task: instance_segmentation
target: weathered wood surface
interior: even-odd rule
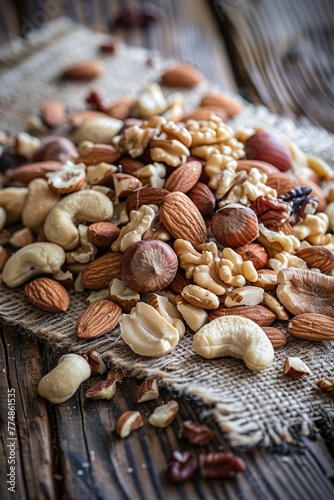
[[[331,443],[305,441],[305,447],[291,456],[281,456],[258,450],[243,455],[248,465],[248,472],[234,481],[203,481],[198,476],[192,481],[180,486],[171,485],[165,476],[166,462],[173,448],[197,450],[177,438],[180,422],[187,417],[199,421],[201,410],[188,401],[179,398],[180,414],[170,428],[156,431],[147,424],[125,440],[118,439],[113,431],[116,418],[123,410],[135,408],[134,401],[136,381],[129,379],[120,383],[116,398],[110,402],[88,400],[83,396],[89,381],[67,403],[55,406],[38,397],[36,391],[37,384],[43,373],[57,362],[48,346],[42,345],[6,326],[3,330],[0,345],[0,363],[1,385],[0,410],[1,433],[0,444],[0,498],[5,500],[14,496],[7,489],[6,479],[8,450],[7,446],[7,390],[14,387],[16,396],[16,498],[25,499],[133,499],[216,499],[220,498],[257,499],[306,499],[326,500],[334,497],[333,477],[334,473],[333,447]],[[162,24],[128,30],[117,30],[116,34],[130,44],[143,46],[159,51],[165,57],[175,57],[193,62],[203,71],[208,79],[231,91],[236,88],[222,39],[219,35],[218,26],[205,0],[155,0],[155,4],[165,7],[166,17]],[[72,2],[44,2],[55,6],[53,14],[48,13],[49,19],[65,14],[80,22],[105,31],[123,2],[119,0],[87,2],[77,0]],[[38,28],[44,17],[35,13],[46,12],[42,2],[1,0],[0,27],[3,33],[0,40],[4,41],[9,33],[19,33],[31,27]],[[284,109],[285,97],[290,88],[289,80],[275,84],[275,75],[259,79],[248,76],[260,71],[255,60],[250,68],[246,65],[238,79],[240,86],[259,83],[258,94],[262,101],[268,104],[277,103],[278,110]],[[218,428],[212,423],[215,430],[214,444],[205,448],[207,451],[226,447]],[[156,403],[149,403],[141,406],[145,421]],[[232,2],[236,9],[246,8],[248,2]],[[171,395],[163,391],[161,401],[170,399]],[[317,108],[315,94],[312,107]],[[261,72],[266,69],[261,62]],[[282,86],[280,94],[278,85]]]
[[[247,1],[213,0],[213,4],[220,18],[223,31],[239,87],[247,99],[260,101],[278,114],[303,115],[314,123],[334,132],[334,71],[333,64],[334,6],[332,0],[267,0]]]
[[[138,405],[134,404],[137,381],[128,378],[119,384],[115,398],[110,401],[92,401],[84,397],[84,393],[92,382],[88,380],[70,400],[60,405],[52,405],[36,395],[36,386],[42,374],[56,363],[57,357],[48,346],[40,344],[19,333],[12,327],[5,326],[1,335],[0,356],[2,385],[0,412],[1,425],[0,468],[1,473],[0,496],[2,500],[13,498],[4,481],[8,453],[6,449],[7,427],[7,388],[14,388],[16,394],[17,428],[16,465],[16,499],[49,499],[58,498],[83,500],[154,499],[204,499],[235,498],[249,500],[274,498],[291,500],[296,498],[326,500],[334,497],[334,461],[325,443],[305,440],[305,447],[292,455],[283,456],[258,450],[241,454],[248,464],[248,471],[233,481],[205,481],[198,476],[191,481],[179,486],[172,485],[165,476],[166,462],[173,449],[190,449],[197,455],[200,450],[177,438],[181,421],[189,418],[195,421],[204,421],[200,417],[201,408],[177,397],[181,410],[173,424],[167,429],[156,430],[146,423],[148,416],[156,405],[154,401]],[[123,440],[116,436],[113,429],[118,415],[129,409],[140,409],[146,425]],[[209,422],[215,433],[214,443],[199,449],[208,451],[228,449],[215,423]],[[162,395],[157,402],[161,404],[174,396],[162,390]]]

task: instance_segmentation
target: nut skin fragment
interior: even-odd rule
[[[58,404],[68,400],[76,391],[82,382],[89,378],[91,374],[91,369],[88,363],[82,356],[75,354],[66,354],[59,359],[58,364],[55,368],[41,379],[38,385],[38,391],[39,395],[46,398],[52,403]]]
[[[182,439],[186,439],[190,444],[200,446],[206,445],[212,441],[214,434],[212,430],[208,426],[194,422],[190,420],[182,422],[180,429],[179,435],[178,437]]]
[[[286,268],[278,272],[277,276],[279,284],[276,291],[279,300],[287,310],[296,315],[307,313],[323,314],[324,315],[334,317],[334,305],[333,301],[334,285],[334,278],[308,270],[290,268]]]
[[[159,397],[159,389],[157,381],[154,379],[147,379],[137,388],[136,397],[136,403],[140,403],[156,399]]]
[[[192,477],[195,473],[197,468],[197,462],[192,456],[190,451],[174,451],[168,462],[168,466],[167,473],[170,480],[175,483],[181,483],[186,481]]]
[[[175,276],[178,266],[178,261],[177,256],[173,249],[166,243],[159,240],[142,240],[132,245],[125,251],[123,259],[121,263],[121,272],[122,280],[126,286],[140,293],[145,292],[154,292],[168,286]]]
[[[158,357],[162,356],[170,351],[175,347],[179,340],[179,331],[164,318],[151,306],[140,301],[131,311],[130,314],[123,314],[120,319],[121,334],[124,341],[136,354],[149,357]]]
[[[263,300],[264,290],[260,288],[249,286],[243,286],[245,287],[240,287],[229,292],[226,297],[224,303],[227,307],[231,307],[235,306],[244,305],[251,306],[260,304]]]
[[[181,295],[185,300],[194,306],[209,310],[218,308],[220,304],[218,296],[216,294],[197,285],[191,285],[188,285],[182,290]]]
[[[41,242],[35,242],[20,249],[11,256],[7,261],[2,272],[2,281],[9,287],[13,288],[19,286],[37,275],[46,273],[49,274],[54,274],[58,272],[65,261],[65,252],[60,246],[53,243]]]
[[[107,379],[98,382],[88,389],[85,394],[86,397],[95,400],[104,399],[108,400],[112,399],[116,392],[116,381],[113,379]]]
[[[292,378],[296,378],[305,376],[310,374],[312,372],[309,368],[300,358],[296,357],[288,357],[285,362],[283,370],[284,375],[285,375]]]
[[[196,353],[208,359],[226,356],[230,356],[242,359],[250,370],[259,371],[268,367],[273,362],[274,353],[272,345],[262,328],[252,321],[246,318],[230,315],[232,316],[221,317],[214,320],[200,329],[194,336],[193,341],[193,347]]]
[[[44,232],[47,239],[61,246],[66,250],[70,250],[76,247],[79,243],[79,236],[76,224],[83,222],[88,222],[107,221],[111,219],[113,212],[113,207],[112,203],[106,195],[92,190],[81,191],[70,194],[60,200],[47,216],[44,226]]]
[[[206,479],[230,479],[235,477],[239,473],[243,473],[246,469],[246,463],[239,457],[230,452],[215,452],[217,453],[201,454],[199,456],[199,464],[202,477]]]
[[[130,433],[136,430],[144,425],[143,419],[139,411],[127,411],[122,414],[116,421],[115,432],[122,438],[128,437]]]
[[[174,400],[172,400],[167,403],[159,406],[155,408],[155,409],[149,418],[148,421],[152,426],[161,428],[165,428],[171,424],[175,418],[177,414],[179,409],[179,404]]]
[[[334,378],[330,378],[326,379],[327,378],[322,378],[315,382],[316,386],[323,390],[323,391],[327,392],[332,395],[334,395]]]
[[[334,318],[322,314],[308,313],[303,314],[299,314],[292,318],[288,325],[288,332],[295,337],[306,340],[313,341],[329,341],[334,340]]]

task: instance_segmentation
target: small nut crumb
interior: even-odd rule
[[[151,425],[155,427],[164,428],[170,425],[175,418],[179,408],[178,403],[174,400],[172,400],[167,403],[156,407],[154,411],[151,415],[148,420]]]
[[[310,374],[311,372],[310,368],[299,358],[297,357],[288,357],[285,362],[283,371],[284,375],[294,378],[305,376]]]
[[[147,379],[137,388],[136,397],[136,402],[139,403],[145,402],[151,400],[157,399],[159,396],[159,390],[157,381],[154,379]]]
[[[130,433],[136,430],[144,425],[143,419],[139,411],[126,411],[117,419],[115,428],[115,432],[122,438],[128,437]]]

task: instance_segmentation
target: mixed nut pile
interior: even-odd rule
[[[1,278],[4,285],[13,288],[25,284],[24,295],[33,305],[47,312],[65,314],[71,305],[67,289],[73,287],[79,293],[89,289],[88,306],[77,321],[76,332],[79,339],[94,339],[120,325],[121,340],[141,356],[158,357],[170,352],[192,330],[194,352],[206,358],[233,356],[242,359],[250,370],[263,370],[272,363],[275,349],[285,346],[288,337],[280,329],[270,326],[276,319],[286,322],[288,334],[301,339],[316,341],[334,340],[334,172],[323,160],[306,154],[286,136],[265,128],[233,130],[226,122],[242,110],[242,105],[231,97],[213,91],[205,92],[197,109],[185,115],[183,93],[175,92],[166,97],[159,83],[152,83],[136,98],[125,96],[110,104],[95,90],[86,97],[91,108],[68,115],[62,103],[53,100],[42,104],[40,117],[30,117],[28,121],[35,133],[20,132],[14,137],[1,134],[2,156],[4,186],[0,191]],[[58,366],[41,380],[38,393],[55,403],[63,402],[93,373],[89,355],[67,354],[60,359]],[[202,75],[190,64],[182,63],[165,70],[160,82],[163,86],[189,88],[201,83]],[[104,71],[100,61],[87,61],[64,69],[63,78],[92,79]],[[117,377],[112,375],[88,391],[87,397],[101,398],[113,396]],[[288,357],[283,372],[292,378],[306,375],[311,371],[300,358]],[[141,418],[137,413],[117,423],[116,430],[123,438],[125,421],[127,430],[137,428]],[[334,379],[322,379],[317,383],[323,390],[334,393]],[[71,126],[70,138],[63,135],[40,135]]]

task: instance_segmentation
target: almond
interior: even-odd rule
[[[210,120],[216,113],[217,112],[213,111],[211,107],[198,107],[193,111],[189,113],[188,113],[182,117],[182,122],[186,123],[189,120],[193,120],[197,121],[204,120]]]
[[[116,240],[121,230],[114,224],[109,222],[98,222],[92,224],[88,227],[87,234],[90,242],[97,246],[104,247],[110,247],[112,243]]]
[[[123,253],[109,253],[100,257],[88,264],[82,273],[81,279],[84,287],[90,289],[102,289],[108,287],[113,278],[120,276],[121,272],[120,264],[123,258]]]
[[[81,79],[88,80],[93,79],[101,75],[104,71],[104,65],[102,61],[96,60],[83,60],[85,61],[80,61],[72,64],[68,66],[63,70],[62,74],[62,78],[69,79],[76,79],[80,80]]]
[[[122,120],[126,119],[129,115],[132,107],[134,106],[136,101],[133,97],[129,96],[122,96],[118,101],[114,103],[109,107],[106,110],[109,116]]]
[[[299,183],[296,177],[286,174],[283,172],[273,173],[269,174],[267,179],[266,184],[277,191],[277,196],[279,197],[299,187]]]
[[[315,341],[329,341],[334,340],[334,318],[325,315],[313,313],[306,313],[304,314],[300,314],[294,317],[288,324],[288,332],[295,337],[306,340]]]
[[[82,111],[70,115],[68,119],[69,123],[74,126],[77,127],[88,121],[103,118],[107,118],[109,115],[106,113],[98,111]]]
[[[117,304],[110,300],[103,300],[105,299],[91,303],[80,316],[76,325],[76,333],[79,338],[88,339],[95,338],[114,329],[117,325],[120,317],[122,313],[122,309]]]
[[[273,346],[274,349],[276,350],[284,346],[287,342],[287,338],[285,334],[279,329],[274,327],[262,327],[263,330],[271,342]]]
[[[12,181],[16,181],[20,182],[24,184],[28,184],[32,180],[36,178],[45,178],[47,173],[55,171],[62,167],[62,163],[57,161],[40,161],[21,166],[16,168],[10,169],[6,171],[6,176],[8,180]]]
[[[238,171],[244,170],[248,172],[253,168],[257,168],[260,172],[264,173],[268,176],[279,173],[278,169],[272,165],[264,161],[254,160],[238,160],[237,172]]]
[[[83,163],[86,165],[96,165],[100,163],[108,163],[112,164],[119,158],[120,154],[113,146],[104,144],[94,144],[94,146],[81,149],[79,156],[75,159],[76,163]]]
[[[312,246],[296,251],[295,254],[298,257],[304,260],[309,268],[315,268],[319,269],[322,273],[326,273],[334,269],[334,255],[332,251],[325,247],[319,246]]]
[[[175,239],[179,238],[187,240],[196,248],[201,244],[206,242],[207,236],[206,226],[203,218],[196,206],[187,195],[178,191],[170,193],[162,200],[159,211],[160,218],[165,227],[172,235]]]
[[[296,378],[305,376],[310,375],[311,371],[309,367],[298,357],[288,357],[285,362],[283,370],[283,374],[292,378]]]
[[[24,292],[25,296],[30,302],[41,310],[53,313],[63,312],[68,309],[70,302],[69,296],[65,288],[58,282],[49,278],[37,278],[24,287]]]
[[[196,161],[190,161],[176,168],[167,179],[163,188],[171,192],[176,191],[180,191],[186,193],[195,186],[201,174],[202,170],[202,166],[200,162]]]
[[[41,117],[43,121],[47,126],[51,127],[56,127],[60,125],[64,122],[66,115],[66,110],[64,105],[61,101],[53,100],[43,101],[41,108]]]
[[[188,63],[180,63],[166,70],[163,74],[161,78],[161,84],[171,87],[179,87],[190,88],[198,84],[204,80],[203,76],[192,64]]]
[[[170,193],[166,190],[161,188],[149,187],[145,187],[131,193],[128,197],[126,201],[126,205],[127,213],[130,213],[131,210],[137,210],[143,205],[151,205],[151,204],[159,206],[166,195]]]
[[[243,110],[243,105],[235,97],[228,95],[224,93],[212,92],[207,92],[202,98],[201,102],[201,106],[216,106],[223,109],[230,117],[232,117],[238,114]]]
[[[249,319],[253,321],[262,327],[271,325],[276,319],[276,315],[269,309],[265,307],[260,305],[252,306],[238,306],[228,307],[224,305],[220,305],[216,310],[210,311],[208,316],[209,322],[219,317],[229,315],[235,315],[244,317]]]

